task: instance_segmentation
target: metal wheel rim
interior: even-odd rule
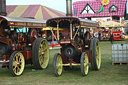
[[[56,61],[56,68],[58,75],[61,75],[63,66],[62,65],[62,59],[60,55],[58,55]]]
[[[12,68],[13,66],[13,72],[17,75],[23,74],[22,73],[24,69],[25,64],[24,57],[21,53],[16,53],[13,58],[12,66],[13,64]]]
[[[96,63],[98,67],[99,70],[101,63],[101,52],[99,42],[98,40],[96,43]]]
[[[49,60],[49,46],[46,40],[44,39],[40,42],[39,51],[39,62],[42,68],[46,68],[48,64]]]
[[[85,54],[84,63],[84,71],[87,76],[88,73],[89,66],[88,63],[89,63],[87,54]]]

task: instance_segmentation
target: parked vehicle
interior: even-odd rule
[[[99,70],[101,66],[101,52],[100,47],[99,40],[95,38],[91,38],[90,33],[89,31],[86,31],[86,34],[84,30],[89,27],[98,27],[99,25],[99,23],[90,20],[77,18],[78,17],[71,17],[67,16],[69,17],[64,17],[52,18],[48,20],[47,21],[46,23],[48,27],[56,27],[57,29],[57,34],[53,34],[55,33],[53,31],[52,34],[56,40],[57,41],[58,41],[61,47],[61,53],[56,53],[53,59],[53,69],[56,76],[60,76],[62,73],[64,67],[64,69],[68,68],[72,68],[74,66],[80,66],[82,75],[85,76],[88,74],[89,70],[89,63],[91,63],[91,66],[93,70]],[[61,28],[65,31],[62,32],[59,32],[59,28]]]
[[[2,66],[3,67],[8,67],[10,71],[13,76],[18,76],[22,74],[24,70],[25,66],[25,64],[33,64],[34,68],[39,69],[44,69],[48,66],[49,58],[49,46],[47,40],[42,38],[43,33],[41,28],[46,26],[46,21],[44,20],[40,20],[25,18],[14,18],[10,17],[0,16],[0,63]]]

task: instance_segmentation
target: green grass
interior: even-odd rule
[[[68,71],[63,70],[63,72],[61,76],[56,78],[53,72],[52,62],[54,54],[61,51],[57,50],[50,50],[50,60],[48,68],[44,70],[38,70],[32,71],[33,67],[30,65],[26,65],[23,75],[16,77],[12,77],[12,76],[7,68],[0,68],[0,85],[128,85],[128,64],[124,65],[112,65],[111,58],[111,46],[112,46],[110,42],[108,41],[102,41],[101,43],[100,41],[102,57],[102,62],[101,69],[98,71],[94,71],[90,69],[89,72],[88,76],[84,77],[85,76],[82,76],[79,66],[76,67],[72,70],[66,70]],[[128,40],[124,40],[126,41],[115,41],[114,44],[128,44]]]

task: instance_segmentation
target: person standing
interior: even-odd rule
[[[110,37],[109,41],[110,39],[110,41],[112,45],[114,40],[113,37],[113,33],[111,33]]]
[[[101,43],[101,32],[99,30],[98,37],[98,38]]]

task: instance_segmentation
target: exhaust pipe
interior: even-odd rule
[[[72,0],[66,0],[66,16],[72,16]]]
[[[5,29],[8,25],[8,22],[5,20],[0,20],[0,36],[2,36],[2,38],[5,34]]]
[[[6,10],[6,0],[0,0],[0,15],[5,16],[7,15]]]

